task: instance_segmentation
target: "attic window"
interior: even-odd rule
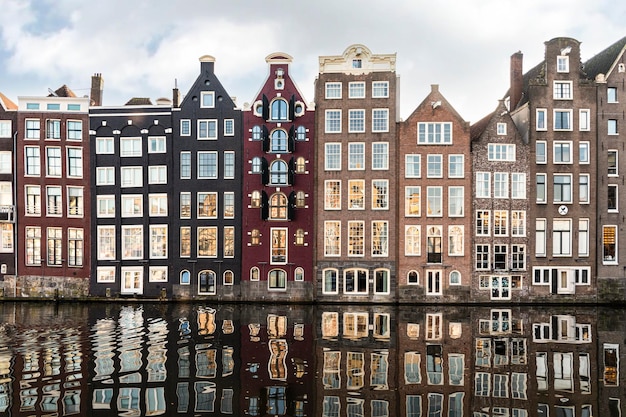
[[[562,73],[568,73],[569,71],[569,56],[558,56],[557,59],[557,72]]]
[[[618,66],[618,72],[621,73],[625,72],[626,70],[625,64],[621,63]]]
[[[353,59],[352,64],[352,68],[362,68],[362,60],[360,59]]]
[[[215,107],[215,94],[212,90],[208,92],[201,92],[201,107],[206,108],[211,108]]]
[[[500,135],[506,135],[507,133],[507,127],[506,123],[497,123],[497,134]]]

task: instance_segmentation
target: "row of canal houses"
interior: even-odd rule
[[[17,104],[0,94],[0,276],[4,296],[25,297],[133,296],[234,301],[408,302],[609,302],[626,300],[626,267],[622,266],[624,187],[624,141],[619,135],[625,112],[625,37],[583,63],[578,40],[557,37],[545,43],[545,60],[523,73],[521,52],[511,55],[510,88],[491,113],[471,126],[448,102],[436,84],[405,121],[400,118],[396,54],[374,54],[364,45],[351,45],[340,55],[320,56],[314,102],[307,102],[290,75],[292,57],[282,52],[267,56],[268,74],[253,99],[240,108],[217,78],[213,56],[200,57],[200,74],[184,96],[174,87],[171,99],[134,98],[122,106],[102,106],[103,76],[93,75],[90,97],[77,97],[66,85],[41,97],[19,97]]]

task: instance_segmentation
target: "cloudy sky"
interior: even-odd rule
[[[200,72],[199,57],[208,53],[216,58],[216,73],[230,94],[237,97],[239,105],[251,101],[267,75],[266,56],[279,50],[294,57],[291,73],[308,101],[313,101],[313,87],[320,55],[339,55],[351,44],[362,43],[375,53],[397,53],[397,70],[401,78],[401,117],[407,117],[429,92],[431,84],[439,84],[442,93],[465,119],[473,123],[494,109],[508,87],[510,55],[519,50],[524,53],[524,72],[543,60],[544,42],[555,37],[568,36],[582,41],[582,59],[586,60],[626,35],[626,2],[613,0],[314,0],[116,0],[96,1],[74,0],[0,0],[0,91],[16,102],[19,96],[41,95],[66,83],[77,95],[88,95],[91,74],[102,73],[105,81],[104,105],[122,105],[131,97],[170,97],[176,79],[183,95]]]

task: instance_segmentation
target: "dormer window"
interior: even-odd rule
[[[353,59],[352,62],[352,68],[362,68],[362,60],[360,59]]]
[[[275,99],[271,104],[271,120],[277,121],[284,120],[288,120],[288,105],[285,99]]]

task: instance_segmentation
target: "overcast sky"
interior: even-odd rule
[[[472,124],[493,110],[508,88],[510,55],[519,50],[524,53],[524,72],[543,60],[544,41],[563,36],[581,40],[583,62],[626,35],[626,1],[606,0],[315,0],[116,0],[95,1],[74,0],[0,0],[0,91],[16,102],[19,96],[46,95],[48,90],[66,84],[78,95],[89,95],[90,76],[101,72],[104,79],[104,105],[122,105],[132,97],[170,98],[175,78],[184,95],[200,72],[199,57],[208,53],[216,58],[215,71],[225,88],[241,105],[252,100],[267,75],[266,56],[274,52],[286,52],[294,58],[291,74],[308,102],[313,100],[313,85],[318,69],[318,55],[340,55],[350,44],[365,44],[374,54],[397,53],[397,69],[401,82],[401,116],[406,118],[429,92],[431,84],[439,84],[442,93],[463,117]]]

